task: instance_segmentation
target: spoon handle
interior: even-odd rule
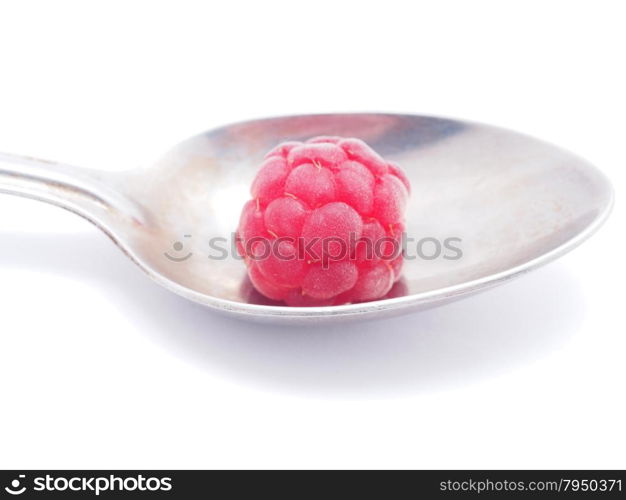
[[[57,205],[78,214],[99,225],[107,225],[111,217],[121,217],[134,216],[137,208],[116,189],[119,179],[114,174],[81,168],[23,156],[0,153],[0,193],[22,196]]]

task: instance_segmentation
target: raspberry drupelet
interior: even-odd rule
[[[301,142],[284,142],[268,153],[251,186],[252,199],[244,205],[237,232],[237,248],[245,260],[251,282],[262,295],[274,300],[282,301],[291,306],[323,306],[375,300],[385,296],[400,276],[403,258],[401,240],[404,229],[404,215],[410,187],[407,177],[398,165],[386,161],[360,139],[324,136]]]

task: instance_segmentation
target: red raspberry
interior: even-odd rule
[[[322,306],[376,300],[386,295],[400,276],[403,259],[401,252],[401,236],[404,229],[404,212],[410,189],[408,178],[398,165],[386,161],[360,139],[323,136],[300,142],[284,142],[268,153],[251,187],[252,198],[243,208],[237,233],[237,249],[245,259],[251,283],[263,295],[274,300],[281,300],[292,306]]]

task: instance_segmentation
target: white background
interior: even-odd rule
[[[509,284],[455,304],[396,319],[322,329],[260,326],[220,317],[153,284],[96,229],[70,213],[28,200],[0,196],[0,468],[207,468],[256,467],[549,468],[626,468],[625,406],[624,237],[626,214],[620,198],[626,187],[626,90],[624,2],[392,2],[272,2],[259,2],[4,2],[0,8],[0,149],[113,171],[146,164],[183,138],[224,123],[270,115],[340,111],[383,111],[433,114],[485,122],[516,129],[563,146],[594,162],[612,178],[618,196],[613,216],[595,237],[557,262]]]

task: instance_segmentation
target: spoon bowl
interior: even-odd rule
[[[293,322],[340,320],[404,313],[448,302],[504,282],[559,257],[589,237],[609,215],[613,199],[612,187],[604,175],[588,162],[568,152],[528,136],[490,126],[433,117],[390,114],[333,114],[293,116],[256,120],[218,128],[182,142],[149,167],[114,173],[89,170],[0,153],[0,192],[25,196],[57,205],[82,215],[104,231],[146,274],[171,291],[216,310],[255,320]],[[403,166],[414,190],[407,209],[406,254],[403,277],[383,300],[348,305],[304,308],[290,307],[263,299],[249,284],[244,263],[234,252],[234,234],[242,206],[249,197],[248,188],[266,151],[284,140],[304,140],[320,134],[362,138],[384,157]]]

